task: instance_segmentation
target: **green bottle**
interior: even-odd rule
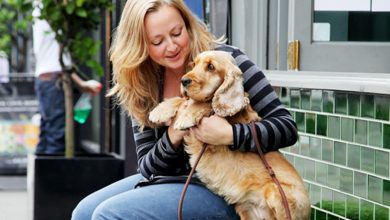
[[[91,95],[87,93],[83,93],[80,97],[76,103],[74,107],[74,120],[79,123],[82,124],[86,121],[92,109],[91,100]]]

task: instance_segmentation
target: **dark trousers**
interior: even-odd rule
[[[36,154],[43,153],[60,153],[64,152],[65,144],[65,114],[64,93],[60,83],[60,78],[55,78],[48,80],[41,80],[37,78],[35,83],[35,87],[37,96],[39,103],[39,108],[41,116],[40,132],[39,141],[36,150]]]

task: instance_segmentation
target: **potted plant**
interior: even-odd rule
[[[81,65],[85,65],[101,76],[104,70],[95,58],[100,46],[91,36],[92,32],[99,27],[101,18],[105,10],[111,10],[111,0],[42,0],[41,18],[48,22],[52,29],[60,46],[60,62],[64,73],[63,78],[63,87],[65,95],[66,124],[65,133],[65,155],[56,156],[50,155],[39,155],[32,159],[32,168],[29,167],[28,181],[33,183],[31,192],[33,199],[33,217],[38,220],[65,219],[70,219],[71,212],[80,200],[90,193],[123,177],[123,160],[104,154],[95,155],[91,154],[81,156],[75,155],[74,138],[73,97],[73,88],[70,74],[75,73],[83,76]],[[73,62],[70,68],[65,67],[62,56],[65,51],[69,53]]]

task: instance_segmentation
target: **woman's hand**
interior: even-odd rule
[[[181,131],[183,130],[176,130],[173,128],[173,124],[171,127],[170,125],[168,129],[168,133],[171,143],[172,143],[175,150],[178,150],[180,146],[182,146],[183,137],[187,135],[189,131],[187,130]]]
[[[191,128],[191,132],[193,132],[196,138],[201,141],[208,144],[215,145],[229,145],[233,144],[233,133],[232,126],[228,123],[226,119],[223,118],[216,115],[213,115],[209,117],[205,117],[201,120],[200,124],[195,127]]]
[[[172,120],[172,119],[165,123],[165,126],[169,126],[168,129],[168,135],[170,140],[173,145],[173,148],[177,151],[182,144],[183,139],[189,132],[189,130],[175,130],[173,124],[174,124]]]

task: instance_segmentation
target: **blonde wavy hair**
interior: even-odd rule
[[[149,113],[159,102],[159,80],[164,69],[153,61],[149,56],[147,45],[148,44],[144,22],[146,14],[157,11],[163,5],[167,5],[172,6],[178,10],[183,18],[190,38],[190,53],[187,62],[192,61],[195,56],[201,52],[212,49],[216,43],[223,43],[223,39],[217,39],[207,30],[206,26],[195,17],[187,7],[182,0],[128,0],[125,5],[122,13],[120,22],[114,35],[113,43],[110,49],[110,59],[113,65],[113,86],[107,95],[114,96],[117,103],[127,112],[130,117],[134,117],[140,124],[141,129],[145,126],[154,127],[156,126],[148,120]]]

